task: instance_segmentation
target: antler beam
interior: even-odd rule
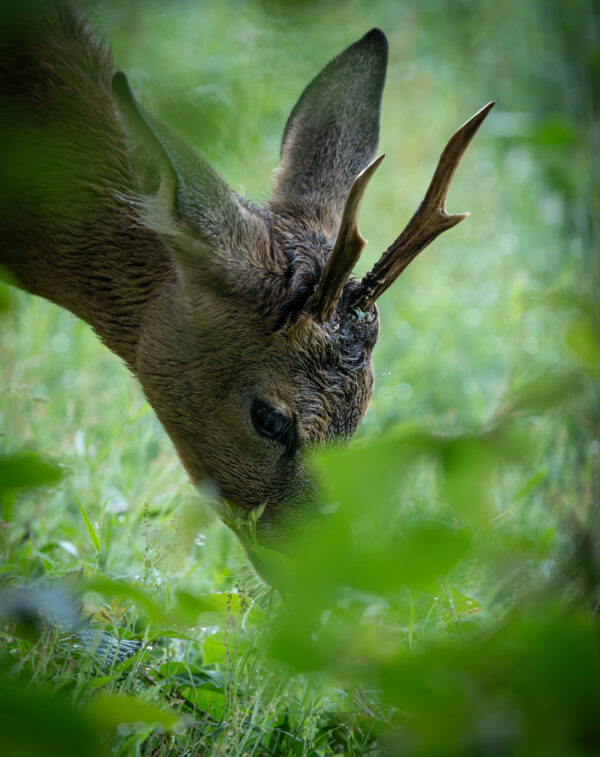
[[[358,228],[358,219],[361,203],[368,183],[385,156],[384,153],[368,165],[362,172],[357,175],[350,189],[346,199],[341,222],[334,248],[323,273],[313,300],[311,304],[313,312],[319,320],[325,321],[332,317],[346,281],[358,259],[363,248],[367,242],[361,235]]]
[[[463,154],[481,124],[496,102],[492,101],[477,112],[453,134],[442,153],[435,172],[424,199],[418,209],[401,234],[384,253],[372,269],[363,278],[351,301],[351,307],[366,312],[372,307],[376,300],[397,278],[414,258],[441,233],[454,226],[467,217],[470,213],[448,214],[445,207],[447,193],[453,176]]]

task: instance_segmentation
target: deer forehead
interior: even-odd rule
[[[364,328],[355,329],[348,323],[323,325],[309,318],[302,318],[278,337],[276,349],[281,354],[281,342],[285,343],[286,360],[280,375],[273,374],[269,377],[267,399],[277,408],[296,418],[298,436],[301,442],[322,441],[351,434],[357,428],[373,390],[373,377],[371,353],[377,326],[372,324],[367,339]]]

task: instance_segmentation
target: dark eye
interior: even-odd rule
[[[292,444],[295,436],[294,425],[293,421],[277,410],[263,401],[256,399],[253,403],[251,410],[251,420],[256,431],[263,437],[280,442],[289,448]]]

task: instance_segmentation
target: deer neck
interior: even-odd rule
[[[152,303],[176,288],[174,271],[167,252],[156,236],[131,217],[131,210],[125,206],[124,201],[116,199],[112,207],[101,205],[95,218],[75,213],[68,219],[62,219],[61,234],[51,233],[46,220],[27,219],[27,233],[19,236],[25,243],[0,256],[0,262],[6,266],[24,289],[64,307],[91,325],[102,341],[136,373],[137,350],[141,329]]]

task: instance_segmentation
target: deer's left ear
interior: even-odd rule
[[[259,215],[248,208],[226,183],[193,148],[139,104],[132,92],[123,73],[114,74],[112,85],[117,117],[124,133],[126,146],[132,169],[142,221],[158,235],[173,256],[183,281],[197,281],[231,289],[240,278],[246,277],[261,268],[262,262],[259,253],[265,246],[268,250],[268,231]]]
[[[346,196],[354,179],[373,159],[379,139],[380,104],[385,80],[388,47],[385,35],[378,29],[373,29],[331,61],[305,89],[287,121],[282,142],[280,164],[275,175],[275,186],[270,204],[275,212],[311,214],[313,220],[329,236],[337,233]]]

